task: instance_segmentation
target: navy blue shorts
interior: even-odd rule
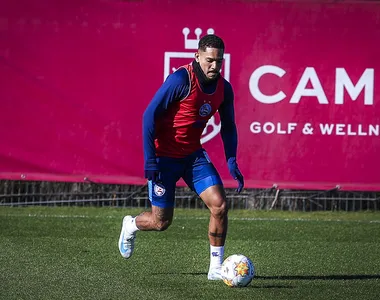
[[[216,169],[210,160],[205,150],[201,149],[184,158],[157,157],[157,161],[160,172],[160,180],[155,183],[148,181],[149,200],[151,201],[152,205],[163,208],[168,207],[174,207],[175,191],[177,181],[182,178],[189,187],[199,195],[210,186],[217,185],[222,185],[222,181]]]

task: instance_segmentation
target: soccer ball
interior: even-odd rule
[[[223,263],[222,262],[221,275],[224,283],[231,287],[244,287],[248,285],[252,280],[255,274],[255,269],[254,265],[251,260],[247,257],[241,254],[234,254],[225,259]]]

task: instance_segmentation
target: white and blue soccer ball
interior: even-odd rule
[[[240,254],[235,254],[226,258],[222,264],[221,273],[222,278],[225,284],[231,287],[246,287],[251,282],[255,275],[255,266],[249,258],[244,255]]]

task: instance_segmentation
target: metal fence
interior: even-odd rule
[[[0,206],[85,206],[130,207],[149,208],[149,204],[147,186],[119,185],[88,183],[47,182],[25,181],[6,181],[0,181]],[[226,192],[230,209],[275,210],[306,211],[339,211],[380,210],[380,192],[349,192],[336,189],[325,191],[282,190],[274,188],[268,189],[246,189],[239,195],[227,188]],[[178,187],[176,193],[176,207],[207,209],[204,204],[197,195],[188,188]]]

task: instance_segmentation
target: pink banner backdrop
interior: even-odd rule
[[[106,183],[144,184],[141,128],[143,111],[166,76],[183,64],[190,62],[194,54],[198,38],[210,30],[224,38],[226,45],[225,63],[222,73],[234,86],[239,143],[238,159],[247,187],[269,187],[305,189],[328,189],[337,187],[347,190],[380,190],[379,152],[380,140],[380,75],[379,45],[380,41],[380,5],[373,3],[320,3],[304,1],[297,2],[211,1],[73,1],[43,0],[35,1],[7,0],[0,3],[0,179],[21,180],[91,181]],[[201,140],[229,188],[237,185],[228,174],[219,133],[220,125],[217,117],[211,120]]]

